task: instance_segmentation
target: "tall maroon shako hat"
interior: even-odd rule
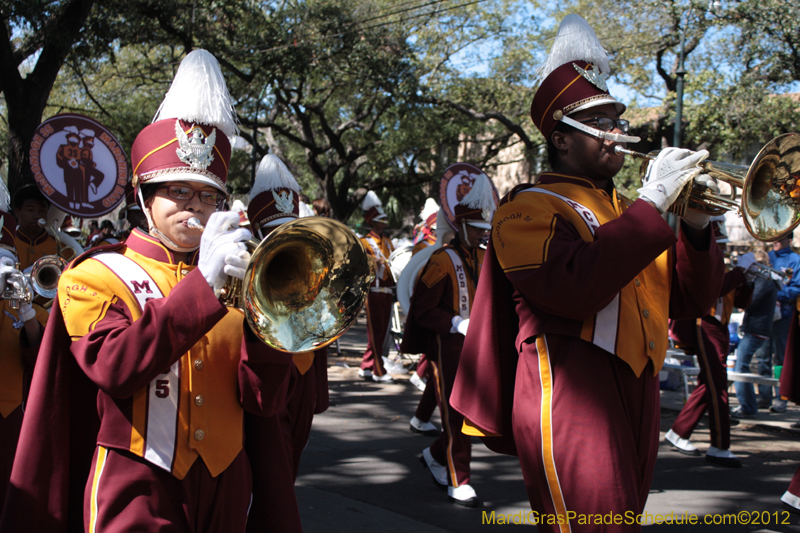
[[[362,209],[366,223],[369,224],[373,221],[387,221],[388,217],[383,210],[381,201],[373,191],[369,191],[362,202]]]
[[[179,181],[197,182],[213,186],[227,195],[226,183],[231,154],[231,143],[238,132],[235,111],[218,62],[210,53],[204,50],[194,50],[184,58],[152,124],[143,129],[134,142],[131,152],[133,168],[133,186],[147,218],[151,233],[171,249],[178,251],[189,251],[176,246],[155,227],[151,216],[141,196],[141,185],[146,184]]]
[[[2,179],[0,179],[0,250],[8,251],[16,258],[16,253],[15,240],[17,223],[14,217],[10,213],[10,204],[11,202],[10,195]]]
[[[249,194],[250,202],[247,212],[254,233],[265,227],[277,226],[290,221],[297,219],[299,215],[299,202],[300,186],[286,166],[276,155],[269,153],[260,162],[253,187]]]
[[[621,115],[627,107],[609,94],[606,79],[610,71],[608,56],[589,24],[580,15],[570,14],[563,19],[547,60],[539,72],[540,84],[534,96],[531,107],[531,117],[535,125],[548,141],[558,121],[573,113],[588,108],[612,103]],[[585,126],[592,134],[598,130]]]
[[[494,196],[494,190],[488,178],[484,173],[476,174],[475,181],[472,188],[455,207],[454,212],[456,224],[461,232],[464,223],[472,226],[488,230],[491,229],[491,222],[494,212],[497,207]]]

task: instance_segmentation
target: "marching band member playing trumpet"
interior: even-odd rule
[[[613,151],[615,144],[639,141],[627,135],[628,122],[619,118],[626,107],[609,94],[605,80],[610,70],[607,55],[590,26],[579,15],[569,15],[563,20],[531,105],[531,119],[547,141],[551,171],[541,174],[535,185],[519,185],[503,199],[493,219],[491,237],[473,307],[482,310],[471,318],[450,403],[465,416],[465,431],[482,436],[489,448],[518,455],[532,508],[546,518],[537,524],[538,531],[639,531],[641,525],[582,523],[568,518],[643,512],[650,487],[659,441],[659,371],[667,353],[667,318],[694,318],[705,314],[721,291],[722,259],[704,214],[682,221],[678,234],[661,218],[683,187],[702,171],[696,165],[708,152],[665,149],[650,166],[638,200],[632,202],[619,195],[612,182],[625,160]]]
[[[291,374],[291,392],[286,406],[273,416],[266,418],[245,413],[245,446],[253,471],[253,497],[247,524],[247,532],[258,533],[266,531],[299,532],[302,528],[294,487],[301,455],[308,441],[314,415],[324,412],[329,406],[327,370],[327,347],[315,351],[293,354],[294,363]],[[284,163],[275,154],[267,154],[260,163],[250,197],[248,215],[255,238],[262,240],[283,224],[298,219],[300,187]]]
[[[134,188],[150,225],[147,233],[135,228],[125,243],[77,258],[61,276],[56,304],[45,337],[31,392],[37,396],[26,414],[21,439],[26,451],[16,457],[1,531],[125,531],[244,532],[251,495],[252,475],[244,445],[244,411],[269,416],[283,407],[288,391],[292,357],[262,344],[244,323],[242,311],[223,306],[214,293],[231,276],[242,279],[249,257],[243,242],[251,236],[247,230],[234,228],[240,219],[236,213],[216,211],[225,203],[230,141],[236,131],[232,105],[217,61],[205,50],[194,50],[183,61],[155,121],[137,136],[132,149]],[[202,234],[187,224],[193,216],[206,226]]]
[[[368,341],[358,375],[364,379],[371,379],[378,382],[392,382],[392,378],[386,371],[383,361],[383,347],[390,325],[395,286],[388,259],[394,249],[390,238],[384,234],[388,218],[383,210],[381,201],[373,191],[369,191],[362,203],[365,221],[371,231],[361,239],[367,252],[376,261],[376,276],[369,293],[366,306]]]
[[[19,224],[17,228],[15,239],[15,246],[19,260],[21,270],[25,270],[42,257],[49,255],[56,255],[58,251],[58,246],[56,241],[45,228],[39,224],[39,220],[46,220],[50,206],[49,202],[35,184],[22,186],[13,196],[13,210]]]
[[[23,403],[27,395],[31,377],[36,360],[42,330],[47,320],[48,313],[37,304],[21,302],[17,309],[12,308],[11,303],[8,299],[0,299],[0,342],[2,346],[0,353],[0,506],[4,500],[23,419]],[[7,211],[7,193],[4,186],[0,180],[0,291],[4,291],[15,283],[28,283],[15,266],[17,260],[14,246],[15,220]]]

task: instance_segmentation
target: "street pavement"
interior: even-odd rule
[[[311,437],[302,459],[296,490],[305,533],[368,532],[484,532],[516,530],[536,531],[530,523],[530,509],[517,458],[492,453],[477,439],[473,439],[472,484],[484,505],[477,509],[460,508],[449,501],[446,492],[438,488],[420,462],[421,451],[434,440],[411,432],[408,426],[421,394],[408,380],[409,374],[397,375],[395,383],[381,384],[357,378],[357,369],[366,340],[365,323],[363,316],[339,341],[340,354],[329,357],[331,408],[315,417]],[[662,392],[661,445],[644,517],[651,521],[696,515],[698,521],[727,521],[727,525],[645,525],[644,532],[689,531],[754,532],[800,531],[800,518],[784,513],[779,501],[800,461],[800,432],[788,427],[800,418],[800,408],[793,406],[782,416],[761,410],[758,420],[744,421],[732,429],[732,449],[745,463],[741,470],[707,464],[704,457],[689,457],[678,453],[662,440],[684,401],[681,392]],[[691,438],[702,452],[708,447],[709,435],[706,418]],[[441,428],[437,410],[433,420]],[[501,515],[510,523],[501,524]],[[734,513],[739,521],[731,523]]]

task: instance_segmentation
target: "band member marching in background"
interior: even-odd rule
[[[625,162],[613,146],[640,140],[627,135],[628,122],[619,118],[626,107],[609,95],[605,79],[610,71],[608,57],[590,26],[579,15],[569,15],[562,21],[532,103],[530,116],[547,141],[551,172],[542,173],[535,185],[519,185],[503,199],[492,222],[492,234],[473,308],[480,309],[471,320],[450,404],[467,418],[464,431],[483,436],[490,449],[518,455],[532,509],[551,518],[536,525],[539,531],[637,531],[638,525],[580,524],[566,514],[588,515],[642,513],[650,487],[659,441],[659,372],[666,355],[668,318],[695,318],[705,314],[721,291],[722,259],[708,224],[708,216],[694,211],[681,224],[678,234],[661,218],[683,187],[702,171],[695,165],[709,154],[673,148],[663,150],[649,166],[638,201],[630,202],[618,194],[612,180]]]
[[[730,416],[726,365],[729,351],[729,336],[728,324],[734,307],[744,308],[748,306],[753,293],[753,284],[748,282],[744,268],[736,267],[725,273],[720,295],[708,314],[699,319],[670,321],[670,336],[676,341],[676,346],[691,355],[696,355],[700,369],[697,385],[665,437],[681,454],[699,456],[701,452],[688,440],[704,414],[708,410],[711,445],[707,451],[706,460],[723,466],[742,467],[741,460],[730,451]],[[728,241],[723,220],[713,220],[711,224],[718,245],[723,254]]]
[[[15,239],[15,246],[21,269],[26,270],[39,259],[48,255],[56,255],[58,251],[58,245],[56,241],[45,228],[39,224],[39,220],[46,220],[51,205],[36,185],[31,184],[24,186],[17,190],[13,198],[13,211],[18,223]]]
[[[240,310],[223,306],[215,294],[230,276],[242,279],[249,257],[243,242],[251,234],[235,227],[239,218],[234,212],[216,212],[225,202],[230,140],[237,132],[232,104],[216,59],[203,49],[187,54],[154,121],[137,136],[132,151],[134,186],[149,223],[148,233],[135,228],[125,243],[80,257],[63,273],[34,378],[20,442],[26,452],[17,455],[0,528],[4,531],[155,531],[170,525],[175,531],[244,532],[251,495],[251,471],[244,447],[244,411],[270,416],[283,407],[287,395],[293,358],[260,342],[247,326]],[[202,234],[187,222],[193,216],[206,226]]]
[[[409,353],[426,353],[432,369],[432,377],[444,429],[435,442],[423,451],[422,459],[437,483],[448,490],[448,496],[457,504],[469,507],[477,507],[480,501],[470,483],[471,437],[461,432],[464,417],[450,407],[449,400],[470,318],[470,313],[485,251],[479,247],[491,227],[490,222],[496,205],[491,185],[485,174],[479,174],[471,190],[454,209],[458,231],[450,245],[434,252],[415,287],[401,349]]]
[[[275,415],[267,418],[245,413],[245,446],[253,471],[253,500],[248,518],[247,531],[253,533],[267,531],[297,532],[302,530],[294,486],[302,453],[308,441],[314,415],[324,412],[329,405],[327,370],[327,347],[311,352],[293,354],[294,365],[291,375],[291,395],[286,406]],[[262,240],[283,224],[298,219],[300,187],[284,163],[275,154],[268,154],[261,160],[250,196],[248,215],[255,238]]]
[[[25,302],[13,303],[8,297],[19,294],[20,285],[28,285],[28,280],[14,267],[17,261],[14,238],[17,223],[9,213],[9,196],[4,184],[0,179],[0,290],[4,293],[0,303],[0,342],[2,346],[0,353],[0,506],[4,500],[23,419],[23,404],[27,396],[43,329],[48,317],[47,311],[35,303]]]
[[[427,387],[427,383],[431,378],[431,368],[425,353],[421,353],[416,368],[409,381],[423,392],[414,415],[410,421],[410,428],[412,432],[418,433],[429,436],[438,436],[440,431],[430,420],[437,405],[435,387]],[[419,225],[412,252],[412,256],[426,248],[435,244],[437,239],[436,232],[439,207],[435,200],[428,198],[420,214],[421,221]]]
[[[376,276],[369,293],[366,306],[368,341],[358,375],[364,379],[371,379],[378,382],[392,382],[392,378],[386,371],[383,360],[383,350],[384,342],[390,326],[395,284],[388,262],[388,258],[394,249],[391,240],[384,232],[388,218],[382,208],[382,203],[373,191],[369,191],[362,203],[365,221],[371,231],[361,240],[367,252],[376,261]]]

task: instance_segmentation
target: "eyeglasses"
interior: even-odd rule
[[[226,198],[226,196],[220,193],[208,191],[197,191],[189,187],[180,185],[170,185],[158,188],[167,191],[167,195],[174,200],[188,201],[194,198],[195,194],[199,194],[199,198],[201,202],[207,205],[218,207],[222,206]]]
[[[616,127],[624,133],[628,133],[630,124],[628,120],[622,119],[615,119],[607,117],[596,117],[580,121],[582,124],[595,124],[597,129],[608,132],[612,131]]]

